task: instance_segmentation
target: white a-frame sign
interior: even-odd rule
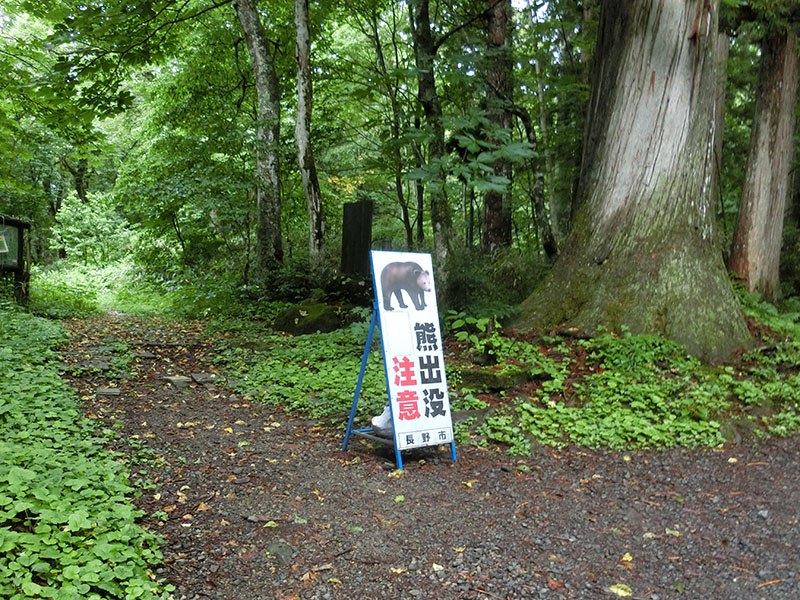
[[[399,252],[371,251],[371,260],[376,302],[343,447],[346,449],[351,433],[370,434],[372,428],[353,430],[352,426],[377,315],[379,319],[394,443],[398,467],[402,469],[401,451],[420,447],[450,444],[453,460],[456,459],[452,422],[445,370],[441,331],[436,301],[436,291],[430,254]]]

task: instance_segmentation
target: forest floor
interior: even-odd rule
[[[175,586],[174,599],[383,599],[413,600],[562,599],[795,599],[800,597],[800,438],[743,443],[718,449],[639,452],[543,448],[530,459],[518,460],[492,450],[460,445],[455,463],[446,448],[404,454],[405,472],[395,471],[393,453],[357,438],[342,453],[343,429],[299,420],[269,406],[252,403],[233,395],[211,361],[215,349],[198,323],[171,323],[115,315],[65,322],[73,338],[64,355],[67,377],[82,397],[87,415],[120,432],[109,444],[132,458],[132,478],[143,492],[135,502],[146,514],[142,524],[164,536],[164,563],[154,575]],[[191,379],[167,381],[167,376],[184,376]]]

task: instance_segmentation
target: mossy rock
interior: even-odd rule
[[[338,329],[343,325],[341,307],[324,303],[305,303],[289,307],[276,316],[273,323],[275,329],[295,335],[309,334],[317,332],[326,333]]]
[[[756,426],[754,422],[746,418],[740,417],[725,418],[720,420],[720,433],[727,442],[737,444],[750,440],[755,436]]]
[[[517,367],[511,368],[499,369],[496,367],[487,367],[473,366],[461,369],[461,378],[462,384],[466,387],[476,389],[487,389],[492,391],[496,391],[514,388],[529,382],[531,378],[528,371]]]

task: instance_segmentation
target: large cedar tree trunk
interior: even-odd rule
[[[298,104],[295,131],[295,138],[304,192],[306,198],[309,218],[309,242],[310,262],[317,266],[323,258],[325,224],[321,193],[310,138],[311,120],[313,101],[310,62],[309,6],[308,0],[295,0],[296,59],[297,67]]]
[[[768,34],[763,40],[756,107],[745,179],[735,231],[730,263],[731,270],[742,277],[750,291],[758,292],[770,302],[780,298],[779,265],[785,207],[791,184],[790,174],[794,145],[793,137],[795,120],[794,112],[798,83],[797,36],[792,32]]]
[[[281,204],[279,150],[280,118],[280,94],[272,53],[254,0],[234,0],[234,5],[248,49],[253,69],[257,99],[256,132],[257,225],[256,258],[253,277],[260,283],[264,282],[268,273],[282,261],[283,255],[281,236]]]
[[[719,251],[714,242],[714,214],[710,187],[714,132],[713,114],[718,0],[641,0],[636,2],[602,1],[579,193],[580,201],[574,226],[565,249],[544,283],[524,303],[524,316],[516,325],[540,328],[564,323],[591,331],[602,325],[617,329],[626,326],[634,333],[657,333],[685,345],[690,353],[709,359],[722,359],[751,341]]]
[[[506,105],[511,102],[511,75],[512,67],[508,32],[511,7],[511,0],[489,0],[487,31],[487,95],[486,99],[488,118],[499,130],[511,130],[512,121],[510,112],[506,109]],[[511,204],[511,191],[510,186],[504,192],[489,189],[484,196],[484,210],[482,248],[483,253],[493,253],[500,248],[510,246],[512,239]],[[495,176],[511,180],[511,164],[506,158],[498,158],[492,166]]]
[[[434,60],[438,50],[434,40],[429,9],[429,0],[410,0],[409,9],[418,82],[418,99],[423,109],[426,123],[433,133],[428,146],[428,163],[436,166],[438,184],[430,187],[430,214],[433,231],[433,253],[439,267],[439,280],[444,279],[447,260],[452,238],[452,219],[444,184],[445,174],[441,166],[445,155],[445,143],[441,104],[437,92],[434,69]]]

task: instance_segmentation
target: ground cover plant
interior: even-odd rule
[[[208,331],[224,335],[225,339],[220,342],[217,361],[225,366],[236,391],[261,402],[267,402],[302,416],[321,419],[331,417],[338,423],[342,415],[350,410],[369,325],[364,322],[357,322],[346,328],[327,333],[291,336],[273,330],[265,323],[255,324],[249,321],[215,322]],[[380,413],[386,400],[385,383],[379,341],[375,340],[369,357],[358,411],[362,417]]]
[[[795,302],[788,302],[784,313],[753,295],[740,290],[741,301],[754,329],[761,331],[760,346],[728,363],[707,366],[687,354],[682,346],[655,336],[603,333],[591,338],[571,329],[537,337],[515,331],[501,337],[496,328],[486,328],[483,320],[458,318],[454,359],[458,370],[459,357],[491,354],[493,365],[483,368],[498,376],[510,372],[521,373],[527,381],[513,389],[502,390],[503,402],[494,401],[486,385],[475,388],[464,387],[457,393],[479,399],[486,398],[485,407],[495,405],[484,421],[474,428],[474,443],[486,444],[489,440],[505,444],[511,454],[529,455],[536,444],[618,448],[712,447],[743,435],[759,437],[768,435],[783,436],[800,432],[800,391],[797,365],[800,360],[800,331]]]
[[[687,354],[683,346],[656,336],[606,332],[590,337],[576,330],[556,330],[545,336],[505,330],[493,319],[452,311],[447,318],[449,329],[448,369],[453,411],[472,411],[457,423],[458,438],[463,444],[498,445],[514,455],[529,455],[539,445],[624,449],[681,447],[713,447],[741,437],[784,436],[800,432],[800,378],[796,366],[800,361],[800,334],[792,301],[783,313],[753,295],[739,292],[747,315],[762,337],[757,348],[722,364],[704,364]],[[340,422],[350,409],[367,323],[362,321],[339,331],[292,337],[272,330],[266,323],[254,330],[252,324],[218,325],[218,331],[226,335],[217,360],[231,372],[236,391],[253,400],[271,403],[303,416]],[[359,407],[359,419],[379,412],[386,394],[379,342],[370,354]]]
[[[123,465],[103,447],[103,434],[95,429],[83,413],[75,392],[59,377],[55,347],[66,340],[60,323],[34,317],[4,302],[0,307],[0,597],[12,599],[30,598],[83,599],[97,598],[142,599],[168,598],[169,590],[155,580],[150,569],[161,560],[159,540],[136,523],[142,514],[129,501],[134,492]]]

